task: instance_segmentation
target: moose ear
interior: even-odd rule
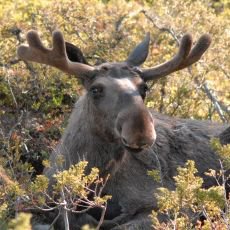
[[[68,42],[65,42],[66,50],[67,55],[70,61],[75,62],[86,64],[88,64],[88,63],[82,52],[79,48],[72,44]]]
[[[137,45],[134,49],[130,54],[126,61],[128,65],[133,66],[139,66],[144,63],[148,55],[149,47],[150,37],[150,33],[147,33],[143,41]]]

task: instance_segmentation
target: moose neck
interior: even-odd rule
[[[69,161],[67,167],[71,164],[75,164],[81,160],[85,160],[89,162],[88,163],[89,168],[93,167],[97,167],[102,170],[111,171],[114,167],[116,163],[121,161],[125,154],[123,147],[117,139],[115,139],[113,134],[107,127],[110,118],[104,117],[95,110],[86,94],[79,99],[75,105],[74,111],[71,115],[68,126],[64,135],[61,142],[62,147],[62,151],[67,152],[69,157]]]

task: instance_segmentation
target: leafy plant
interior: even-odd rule
[[[178,174],[175,178],[175,190],[171,191],[166,188],[159,188],[157,193],[155,194],[158,202],[159,211],[152,211],[151,217],[153,222],[153,227],[157,229],[196,229],[206,229],[229,229],[230,225],[230,212],[229,214],[230,201],[227,197],[225,191],[225,184],[226,180],[222,182],[223,184],[218,180],[216,172],[214,174],[212,169],[207,175],[213,177],[218,181],[217,186],[214,186],[207,189],[202,188],[203,179],[195,175],[197,172],[194,162],[189,160],[183,168],[181,167],[178,168]],[[160,222],[158,218],[159,216],[163,216],[165,221]],[[199,221],[201,216],[205,219],[203,222]]]

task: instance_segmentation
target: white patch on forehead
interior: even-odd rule
[[[117,83],[115,84],[118,84],[120,88],[128,91],[129,90],[136,90],[136,87],[130,79],[126,78],[122,78],[120,79],[115,79],[113,80]]]

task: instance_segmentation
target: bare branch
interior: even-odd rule
[[[157,24],[157,21],[161,20],[156,16],[153,18],[144,10],[142,10],[141,13],[143,13],[147,19],[151,21],[151,22],[156,28],[162,32],[166,32],[170,34],[174,39],[177,43],[179,45],[180,43],[178,38],[175,32],[172,28],[164,27],[166,26],[161,26]]]
[[[206,83],[204,83],[201,87],[202,90],[212,102],[219,116],[224,123],[228,122],[224,115],[223,111],[228,112],[229,112],[226,106],[222,105],[222,103],[218,101],[216,97],[213,94]],[[148,15],[146,11],[143,10],[142,12],[153,24],[156,28],[163,32],[166,32],[170,34],[177,44],[179,44],[179,40],[177,36],[172,28],[168,28],[163,26],[160,26],[155,22],[159,20],[157,16],[156,15],[154,19]],[[195,83],[198,85],[200,85],[197,78],[195,78]],[[192,75],[191,70],[192,69],[188,68],[190,75]],[[230,76],[226,75],[226,71],[223,70],[223,67],[222,70],[227,77],[229,77]],[[182,66],[183,68],[183,65]]]
[[[206,94],[213,104],[219,116],[224,123],[227,123],[227,119],[225,117],[222,109],[220,104],[217,99],[211,91],[208,86],[207,82],[205,82],[202,87],[202,89]]]
[[[107,205],[106,203],[105,206],[101,209],[103,209],[102,212],[100,220],[96,228],[96,230],[100,230],[100,228],[103,223],[106,211]]]

